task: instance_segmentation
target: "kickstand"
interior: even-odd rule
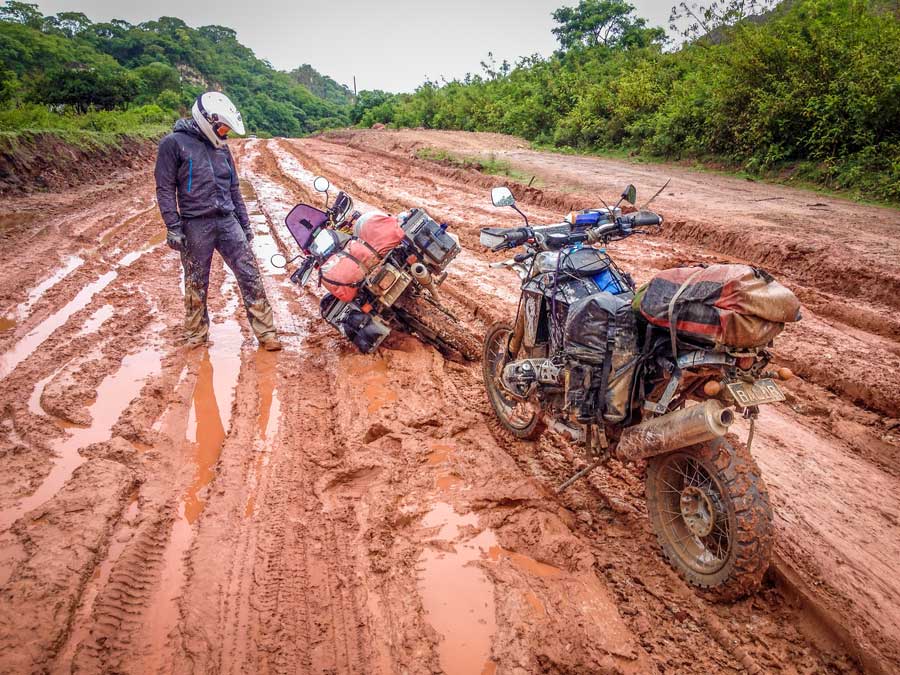
[[[591,462],[590,464],[573,475],[557,488],[556,494],[560,494],[570,487],[573,484],[585,476],[598,466],[604,461],[605,457],[600,457]]]

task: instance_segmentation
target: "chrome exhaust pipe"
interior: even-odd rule
[[[615,456],[624,462],[645,459],[724,436],[735,419],[733,410],[726,407],[718,400],[710,399],[701,404],[671,412],[626,429],[623,433],[614,451]]]
[[[429,291],[434,299],[437,300],[438,298],[437,290],[430,272],[421,262],[415,262],[410,268],[410,273],[415,280]]]

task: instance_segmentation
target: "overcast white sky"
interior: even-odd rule
[[[46,16],[63,11],[82,11],[95,22],[117,18],[136,23],[168,15],[180,18],[193,27],[215,23],[236,29],[240,41],[278,69],[289,70],[305,62],[350,87],[355,74],[358,89],[383,89],[391,91],[410,91],[426,79],[452,78],[479,71],[479,64],[490,50],[499,61],[537,53],[549,55],[557,45],[550,31],[554,24],[550,13],[560,6],[577,4],[577,0],[322,0],[313,3],[308,0],[151,0],[141,3],[124,3],[118,0],[34,0]],[[651,25],[665,27],[673,0],[632,0],[639,15],[647,18]]]

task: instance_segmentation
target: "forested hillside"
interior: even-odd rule
[[[306,65],[290,74],[278,71],[239,42],[233,29],[215,25],[192,28],[179,18],[165,17],[135,25],[120,20],[97,24],[81,12],[66,12],[44,17],[36,5],[12,1],[0,7],[0,130],[37,129],[80,129],[121,132],[168,124],[191,104],[200,92],[210,89],[223,89],[241,109],[249,131],[275,135],[294,136],[319,129],[347,124],[352,92]]]
[[[865,197],[900,202],[900,25],[896,0],[793,0],[781,3],[727,0],[702,7],[683,2],[674,9],[670,36],[687,39],[677,50],[662,30],[646,26],[625,0],[583,0],[575,7],[563,7],[554,14],[560,48],[551,58],[530,57],[513,64],[482,63],[484,73],[445,83],[426,82],[413,95],[361,95],[352,115],[364,127],[380,121],[394,126],[496,131],[519,135],[541,144],[584,151],[615,151],[671,159],[697,159],[759,175],[807,179],[827,187],[850,189]],[[770,11],[750,17],[742,13],[751,6]]]

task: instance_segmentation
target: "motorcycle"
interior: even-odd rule
[[[623,214],[622,203],[636,204],[636,189],[629,185],[614,206],[574,213],[558,224],[531,226],[507,187],[492,189],[493,205],[514,208],[525,220],[525,227],[482,229],[480,242],[494,251],[524,248],[515,258],[492,265],[514,270],[523,282],[515,322],[493,324],[485,336],[482,359],[484,384],[502,435],[522,440],[536,439],[548,426],[584,448],[586,465],[557,488],[561,492],[608,460],[646,461],[645,490],[650,521],[666,559],[689,582],[727,600],[756,590],[769,564],[772,544],[772,515],[765,483],[749,449],[760,405],[785,400],[775,380],[790,378],[789,370],[767,371],[771,355],[765,346],[737,349],[688,339],[646,320],[639,311],[645,289],[637,289],[631,277],[617,266],[605,250],[609,243],[661,228],[663,217],[644,208]],[[745,444],[725,435],[738,414],[748,418],[751,432]]]
[[[441,301],[439,288],[447,276],[446,269],[460,251],[459,243],[423,209],[415,208],[394,217],[378,213],[363,214],[353,210],[353,200],[341,190],[329,207],[329,181],[321,176],[314,178],[314,189],[325,194],[325,210],[304,203],[296,205],[285,218],[285,223],[302,251],[300,263],[289,279],[302,288],[316,272],[320,283],[329,291],[320,302],[321,317],[365,354],[373,353],[394,329],[416,335],[449,356],[457,355],[466,360],[478,360],[481,346]]]

